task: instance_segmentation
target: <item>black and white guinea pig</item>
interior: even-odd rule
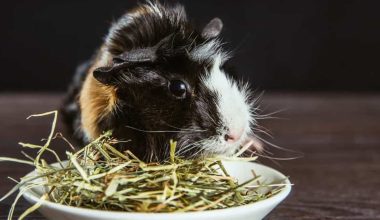
[[[65,117],[76,137],[85,142],[91,141],[104,131],[113,130],[113,136],[119,140],[131,140],[118,144],[121,150],[128,149],[148,161],[161,161],[169,156],[169,139],[177,140],[177,154],[189,158],[215,154],[232,154],[251,137],[252,128],[255,124],[253,101],[248,84],[241,81],[233,74],[226,70],[226,62],[230,56],[223,48],[223,44],[219,37],[223,24],[219,18],[214,18],[201,30],[196,29],[188,22],[184,8],[180,5],[168,6],[155,2],[148,2],[129,11],[112,25],[103,43],[91,60],[79,67],[62,110]]]

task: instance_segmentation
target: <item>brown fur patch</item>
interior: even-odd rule
[[[116,103],[116,88],[112,86],[108,86],[104,85],[99,82],[94,78],[92,73],[94,69],[99,67],[108,65],[110,63],[111,59],[107,52],[105,51],[103,46],[99,52],[94,65],[90,68],[86,78],[79,96],[79,102],[81,110],[81,122],[83,131],[87,137],[91,140],[96,137],[100,135],[102,131],[99,130],[98,125],[99,121],[104,117],[113,111],[113,109]]]

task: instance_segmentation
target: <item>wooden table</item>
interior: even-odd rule
[[[329,93],[307,94],[288,94],[275,93],[264,95],[261,107],[266,112],[285,110],[275,115],[281,119],[267,119],[259,122],[271,131],[275,138],[271,141],[286,148],[302,152],[304,156],[299,159],[280,161],[261,160],[266,164],[273,167],[290,176],[291,181],[295,184],[290,196],[266,218],[268,219],[380,219],[380,94],[333,94]],[[17,144],[19,140],[37,142],[48,134],[50,119],[31,119],[26,122],[25,117],[32,113],[45,112],[49,110],[56,109],[62,96],[58,94],[0,94],[0,156],[21,157],[20,148]],[[0,167],[0,194],[3,195],[14,183],[5,177],[10,176],[17,178],[30,171],[30,167],[15,164],[3,163]],[[5,219],[14,196],[0,204],[0,219]],[[277,150],[272,147],[267,147],[269,151],[275,153],[274,157],[295,157],[295,153]],[[23,199],[18,205],[15,214],[19,215],[28,205]],[[28,219],[44,219],[39,213],[34,213]],[[64,149],[59,145],[60,151]]]

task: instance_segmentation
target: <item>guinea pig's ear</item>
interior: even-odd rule
[[[113,66],[109,67],[101,67],[97,68],[93,71],[93,75],[96,80],[103,84],[108,85],[116,85],[118,80],[117,80],[115,67]]]
[[[223,27],[223,23],[220,18],[217,18],[217,17],[213,19],[203,28],[202,34],[202,38],[203,37],[207,39],[214,38],[218,36],[221,32]]]

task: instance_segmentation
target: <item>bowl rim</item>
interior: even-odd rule
[[[178,212],[165,212],[161,213],[153,212],[128,212],[122,211],[100,210],[86,208],[80,207],[69,206],[61,204],[46,200],[42,200],[38,197],[38,193],[31,189],[27,190],[23,193],[23,197],[27,199],[29,202],[31,201],[35,203],[40,202],[42,207],[46,206],[48,208],[58,210],[69,213],[73,214],[82,215],[84,214],[88,216],[101,216],[106,215],[118,218],[134,217],[136,218],[151,217],[156,216],[161,218],[166,217],[185,217],[189,216],[194,217],[199,216],[199,217],[212,215],[216,217],[220,216],[224,216],[229,213],[234,212],[245,212],[248,210],[257,209],[269,207],[276,205],[285,199],[289,194],[291,190],[292,185],[288,177],[276,170],[272,168],[262,164],[256,162],[238,161],[232,161],[230,162],[247,163],[252,163],[256,166],[261,167],[270,171],[284,179],[285,187],[281,191],[274,195],[268,198],[252,203],[238,206],[219,209],[200,211]],[[35,174],[35,169],[26,175],[26,176]],[[19,189],[22,190],[23,186]]]

